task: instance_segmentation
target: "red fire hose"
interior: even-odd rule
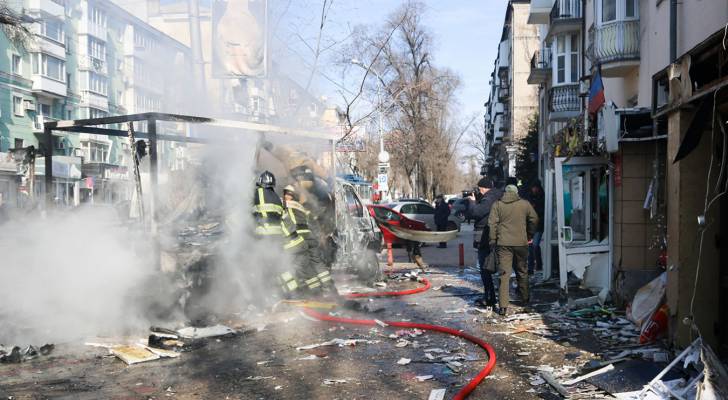
[[[488,353],[488,361],[483,369],[464,387],[452,398],[455,400],[461,400],[466,398],[490,373],[495,366],[496,362],[496,356],[493,348],[487,343],[481,339],[462,331],[437,325],[396,321],[382,321],[390,326],[404,328],[413,328],[439,332],[463,338],[483,348]],[[373,326],[377,324],[376,320],[366,319],[354,319],[337,317],[321,313],[305,307],[303,311],[310,316],[321,321],[359,325]],[[418,293],[428,290],[431,286],[430,282],[424,278],[420,279],[426,286],[408,290],[391,292],[357,293],[346,295],[347,298],[373,297],[394,296],[400,296]]]

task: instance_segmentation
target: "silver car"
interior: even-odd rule
[[[426,203],[418,201],[406,201],[402,202],[395,202],[386,206],[402,214],[406,217],[424,222],[429,229],[433,231],[437,230],[434,219],[435,211],[434,207]],[[456,216],[451,214],[448,218],[447,230],[456,230],[460,231],[460,222]]]

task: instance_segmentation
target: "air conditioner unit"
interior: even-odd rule
[[[36,107],[32,100],[24,100],[23,105],[24,103],[24,109],[27,110],[32,111],[36,111]]]

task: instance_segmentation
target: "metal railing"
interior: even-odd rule
[[[592,26],[589,30],[589,41],[590,43],[588,51],[590,58],[594,63],[601,63],[615,61],[639,59],[640,53],[640,43],[639,20],[632,20],[630,21],[615,21],[607,23],[601,26]]]
[[[550,22],[553,23],[553,21],[561,19],[567,19],[582,18],[581,0],[557,0],[554,5],[550,13]]]
[[[579,86],[578,84],[571,84],[567,85],[564,85],[552,87],[549,92],[550,100],[549,102],[550,112],[569,112],[574,111],[578,112],[580,109]]]
[[[544,48],[536,51],[533,55],[530,62],[531,68],[532,70],[537,69],[549,69],[551,66],[551,48]]]
[[[499,87],[498,92],[498,96],[499,100],[504,100],[510,98],[510,86],[506,85],[503,85]]]

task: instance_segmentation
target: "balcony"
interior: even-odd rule
[[[579,115],[581,106],[581,100],[579,96],[579,84],[568,84],[552,87],[549,91],[549,109],[550,113],[549,118],[552,120],[565,120]]]
[[[81,102],[82,106],[90,107],[104,111],[108,112],[109,107],[108,104],[108,97],[106,96],[89,91],[81,91]]]
[[[551,48],[545,48],[540,51],[536,51],[532,57],[530,63],[530,72],[527,81],[530,84],[542,84],[546,83],[551,75]]]
[[[54,96],[58,96],[65,97],[67,94],[67,86],[64,82],[41,75],[35,74],[32,77],[32,91],[37,93],[41,93],[48,94]]]
[[[78,29],[78,33],[83,35],[84,34],[94,36],[94,37],[103,41],[107,41],[107,34],[108,32],[106,27],[102,25],[97,24],[86,21],[79,24]]]
[[[108,75],[108,70],[106,61],[94,57],[88,56],[78,55],[78,66],[79,70],[92,71],[104,75]]]
[[[62,18],[65,14],[65,8],[63,0],[27,0],[27,6],[29,10],[41,10],[48,14],[58,17]]]
[[[531,0],[530,8],[527,23],[530,24],[548,24],[549,20],[550,12],[552,8],[554,0]]]
[[[501,85],[498,91],[498,100],[501,102],[506,102],[510,99],[511,95],[510,85]]]
[[[546,39],[547,41],[554,36],[562,33],[579,31],[581,28],[582,19],[581,0],[557,0],[553,6],[549,16],[549,28]]]
[[[589,43],[588,54],[593,64],[601,64],[603,77],[620,77],[639,66],[640,48],[639,20],[631,20],[629,21],[614,21],[598,26],[592,26],[589,30]]]

